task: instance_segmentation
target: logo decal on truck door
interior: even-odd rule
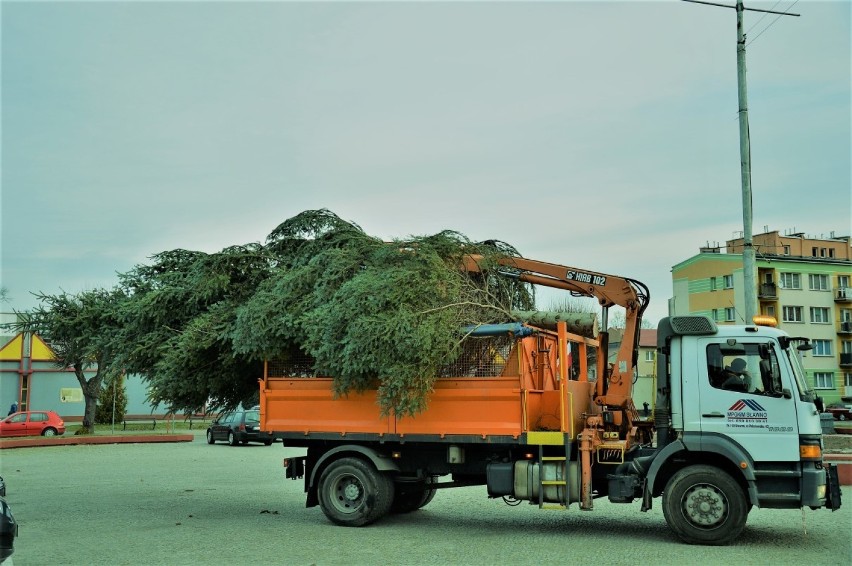
[[[768,414],[765,408],[756,401],[749,399],[739,399],[727,410],[727,423],[729,427],[736,428],[767,428]]]

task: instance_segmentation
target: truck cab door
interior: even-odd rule
[[[755,461],[799,461],[799,445],[796,404],[789,394],[789,376],[780,364],[777,344],[765,338],[722,339],[714,338],[698,338],[696,357],[698,365],[696,383],[698,396],[685,408],[685,422],[699,423],[703,448],[710,449],[715,442],[733,441],[743,447]],[[687,416],[687,411],[695,413]]]

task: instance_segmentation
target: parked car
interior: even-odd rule
[[[213,444],[219,440],[227,441],[232,447],[240,443],[259,442],[269,446],[274,442],[271,433],[261,431],[259,427],[259,410],[239,410],[231,412],[224,413],[211,423],[207,431],[207,444]]]
[[[64,421],[58,414],[53,411],[26,411],[14,413],[8,416],[0,422],[0,437],[30,436],[33,435],[52,436],[64,434],[66,429]]]
[[[0,496],[0,564],[14,553],[14,540],[18,533],[18,526],[9,506],[4,497]]]
[[[825,412],[831,413],[836,420],[844,421],[852,419],[852,404],[832,403],[825,408]]]

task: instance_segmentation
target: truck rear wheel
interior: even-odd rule
[[[387,514],[393,502],[394,488],[392,478],[379,472],[369,463],[357,458],[343,458],[329,464],[322,473],[319,481],[318,492],[320,505],[325,515],[333,522],[339,525],[356,527],[370,524]]]
[[[694,465],[680,470],[669,481],[663,494],[663,510],[668,525],[682,540],[690,544],[725,545],[734,540],[744,528],[748,513],[747,502],[742,488],[726,473],[715,467],[703,465]]]
[[[428,487],[433,481],[431,477],[427,480],[422,482],[401,482],[396,484],[396,490],[393,503],[391,509],[391,513],[409,513],[417,510],[427,505],[434,497],[437,490]]]

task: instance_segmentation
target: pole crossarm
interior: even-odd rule
[[[758,12],[799,17],[801,14],[786,11],[782,12],[777,11],[743,7],[744,10]],[[680,0],[685,2],[708,5],[712,6],[736,9],[736,5],[732,5],[710,2],[699,0]]]

